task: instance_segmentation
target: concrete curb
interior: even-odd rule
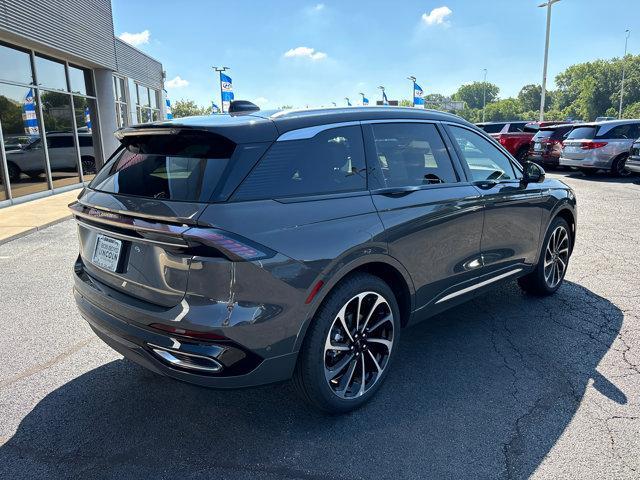
[[[28,229],[24,231],[0,240],[0,245],[2,245],[12,241],[26,236],[36,232],[47,228],[67,220],[72,218],[71,214],[57,219]]]

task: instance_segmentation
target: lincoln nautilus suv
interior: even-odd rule
[[[563,283],[576,236],[576,202],[573,190],[558,180],[546,178],[542,168],[532,163],[521,165],[486,133],[457,116],[422,109],[374,107],[289,111],[263,111],[235,101],[230,114],[184,118],[129,127],[115,132],[121,145],[71,207],[78,225],[80,253],[75,264],[75,299],[82,315],[102,340],[126,357],[159,374],[203,386],[229,389],[291,380],[304,399],[321,410],[337,413],[357,408],[372,398],[388,374],[404,329],[505,282],[516,281],[529,294],[552,295]]]

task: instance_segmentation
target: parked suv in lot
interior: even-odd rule
[[[544,166],[558,166],[563,144],[565,138],[574,127],[570,124],[565,124],[561,125],[557,125],[541,127],[534,136],[531,142],[531,146],[526,158],[528,160]]]
[[[626,167],[630,172],[635,173],[640,173],[640,137],[634,143],[631,148],[629,156],[626,163]]]
[[[559,180],[546,179],[542,168],[529,162],[523,168],[502,148],[476,127],[453,115],[408,108],[363,108],[268,112],[188,118],[131,127],[117,132],[122,145],[71,207],[79,226],[80,254],[75,264],[75,298],[80,311],[100,338],[127,357],[160,374],[204,386],[230,388],[270,383],[292,378],[303,398],[324,411],[343,412],[360,406],[372,397],[389,371],[402,329],[484,292],[500,283],[516,279],[525,291],[545,295],[555,292],[563,281],[576,234],[576,204],[573,191]]]
[[[601,169],[606,170],[617,176],[628,176],[630,173],[625,166],[632,144],[640,135],[640,120],[618,120],[574,125],[574,129],[569,133],[564,143],[560,159],[560,165],[574,167],[586,173]]]

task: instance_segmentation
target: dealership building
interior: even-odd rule
[[[117,128],[135,123],[143,123],[165,118],[162,64],[116,37],[114,33],[111,0],[0,0],[0,207],[75,188],[89,182],[97,170],[118,146],[113,134]]]

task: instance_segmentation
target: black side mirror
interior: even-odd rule
[[[545,172],[543,168],[537,164],[533,162],[528,161],[524,163],[524,172],[522,181],[525,183],[539,183],[545,181]]]

